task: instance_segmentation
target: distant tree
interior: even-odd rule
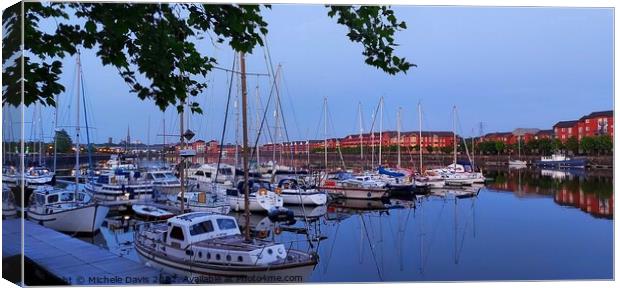
[[[503,142],[499,141],[495,141],[495,148],[498,155],[504,152],[506,147],[506,146]]]
[[[552,154],[556,148],[555,147],[555,141],[551,139],[541,139],[539,140],[538,141],[538,152],[539,154],[547,156]]]
[[[63,129],[56,132],[56,141],[57,149],[56,147],[57,152],[61,153],[65,153],[73,151],[72,150],[73,145],[71,137],[68,134],[64,129]]]
[[[426,147],[427,152],[432,154],[434,149],[433,146],[430,145]]]
[[[444,154],[451,154],[453,151],[453,147],[445,146],[444,146],[440,148],[440,151]]]
[[[566,150],[573,154],[578,154],[579,152],[579,142],[575,136],[568,138],[565,144],[565,146]]]
[[[565,149],[565,147],[561,140],[556,138],[557,139],[553,139],[553,150],[556,151],[560,151]]]
[[[597,141],[595,137],[591,137],[587,136],[581,139],[580,145],[581,149],[585,154],[592,155],[597,151],[598,147]]]
[[[531,155],[537,153],[538,153],[539,148],[541,143],[540,140],[536,139],[532,139],[526,143],[524,144],[526,145],[522,145],[522,153],[526,154],[527,155]]]
[[[605,154],[611,154],[611,153],[613,149],[613,142],[610,136],[608,135],[602,135],[598,137],[598,145],[599,151]]]

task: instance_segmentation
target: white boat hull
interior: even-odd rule
[[[284,190],[281,195],[285,204],[291,204],[298,205],[302,204],[307,205],[323,205],[327,203],[327,193],[318,191],[294,190]]]
[[[49,228],[59,231],[65,232],[92,233],[97,232],[109,211],[109,207],[96,204],[93,204],[76,208],[48,214],[40,214],[32,210],[28,210],[27,216],[29,220]]]
[[[180,277],[181,283],[190,284],[229,283],[234,280],[234,282],[263,283],[277,283],[277,279],[288,279],[295,276],[295,280],[286,283],[301,283],[306,281],[316,265],[306,265],[281,269],[266,266],[266,267],[251,269],[238,269],[238,267],[228,265],[210,268],[207,266],[188,264],[170,260],[166,258],[151,254],[137,246],[136,250],[141,262],[142,262],[148,267],[152,267]]]
[[[249,205],[248,210],[256,212],[268,212],[275,208],[279,207],[283,207],[283,198],[273,193],[273,195],[264,195],[262,196],[258,195],[249,197]],[[227,197],[229,201],[230,207],[235,211],[240,211],[245,210],[245,199],[242,195],[236,196],[232,196],[228,195]]]

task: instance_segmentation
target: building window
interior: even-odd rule
[[[586,119],[585,122],[586,123],[590,123],[590,119]]]

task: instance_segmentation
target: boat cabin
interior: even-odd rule
[[[254,194],[259,193],[262,195],[266,195],[270,191],[272,190],[271,184],[269,181],[257,179],[249,179],[248,182],[250,194]],[[244,189],[244,181],[242,180],[238,182],[236,189],[227,189],[225,193],[229,196],[236,196],[243,195],[245,190]]]
[[[160,170],[156,171],[152,171],[146,172],[145,179],[150,182],[151,182],[156,185],[161,184],[168,184],[166,185],[179,184],[180,186],[180,182],[178,178],[170,171],[165,171]]]
[[[74,190],[68,189],[60,189],[54,188],[50,186],[41,186],[33,191],[32,197],[31,201],[35,201],[34,203],[41,206],[46,205],[58,205],[67,203],[80,202],[89,202],[91,198],[86,192],[80,191],[76,194]]]
[[[286,178],[279,181],[278,185],[278,189],[279,188],[287,190],[295,190],[299,188],[300,186],[299,182],[295,179],[290,178]]]
[[[184,249],[194,243],[217,238],[236,235],[240,235],[241,233],[235,218],[230,216],[201,212],[194,212],[173,217],[167,220],[168,230],[164,237],[166,245],[180,249]]]

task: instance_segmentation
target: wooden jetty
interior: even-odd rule
[[[144,265],[138,262],[116,255],[105,249],[28,221],[24,221],[24,256],[28,261],[32,262],[64,284],[73,285],[148,285],[170,283],[170,276],[162,273],[158,270]],[[3,259],[20,255],[21,251],[20,243],[21,235],[21,219],[2,220],[2,231],[3,245],[2,249]],[[29,279],[25,279],[27,284]]]

